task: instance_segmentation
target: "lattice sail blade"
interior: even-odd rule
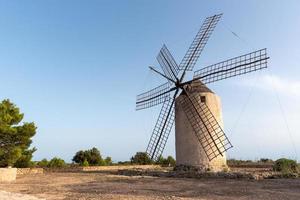
[[[179,67],[182,70],[186,69],[188,71],[192,71],[198,59],[208,40],[216,26],[222,15],[223,14],[219,14],[206,18],[198,33],[197,34],[188,50],[180,64]]]
[[[232,147],[230,142],[216,119],[206,104],[201,102],[199,94],[187,94],[187,95],[183,97],[179,98],[179,103],[184,111],[189,122],[194,131],[194,132],[202,147],[207,156],[210,161],[219,156],[223,156],[224,152],[225,152]]]
[[[170,88],[170,84],[168,82],[166,83],[161,85],[155,88],[148,91],[137,96],[136,105],[136,110],[139,110],[149,108],[157,105],[163,103],[166,99],[170,98],[170,92],[171,92]]]
[[[166,46],[167,45],[163,45],[163,46],[160,51],[157,57],[157,59],[166,76],[175,81],[176,81],[178,73],[179,73],[179,68],[175,60]]]
[[[147,154],[149,155],[152,160],[156,161],[162,154],[166,144],[168,138],[173,126],[175,118],[174,108],[174,104],[175,98],[171,99],[169,99],[164,102],[158,118],[154,128],[150,139],[146,150]]]
[[[211,83],[214,82],[232,77],[252,72],[266,68],[267,68],[267,61],[270,57],[267,57],[267,51],[266,49],[262,49],[237,57],[206,67],[194,72],[194,79],[198,79],[205,84]]]

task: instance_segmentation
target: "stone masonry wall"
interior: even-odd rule
[[[0,168],[0,183],[3,182],[10,182],[15,181],[17,173],[17,169],[15,168]]]
[[[17,171],[17,175],[21,175],[34,174],[42,174],[44,173],[44,169],[42,168],[18,168]]]

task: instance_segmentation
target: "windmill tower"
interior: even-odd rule
[[[185,93],[183,93],[177,97],[175,103],[175,130],[176,152],[176,161],[177,165],[184,165],[193,166],[203,170],[209,169],[213,171],[221,171],[227,169],[226,158],[225,154],[221,155],[218,154],[215,158],[210,161],[208,157],[204,148],[200,145],[199,141],[195,136],[193,127],[189,121],[199,124],[198,122],[188,117],[189,116],[193,116],[193,114],[186,115],[183,106],[186,99]],[[210,112],[206,112],[201,115],[203,119],[208,118],[214,117],[221,128],[224,129],[221,107],[221,101],[219,97],[214,92],[197,80],[197,81],[191,83],[190,88],[190,92],[192,96],[195,96],[195,104],[204,104],[202,107],[206,106]],[[209,143],[209,135],[205,135],[204,126],[203,129],[199,129],[199,135],[203,135],[203,143]],[[222,138],[226,136],[220,133]],[[220,148],[223,147],[219,144]]]
[[[186,81],[183,79],[188,71],[192,71],[202,51],[214,29],[222,15],[222,14],[207,17],[180,64],[178,65],[165,44],[161,49],[157,57],[157,59],[163,71],[161,72],[151,66],[150,69],[165,78],[167,82],[147,92],[141,94],[137,96],[136,109],[139,110],[162,104],[163,105],[149,141],[146,151],[152,160],[156,160],[161,156],[172,128],[175,120],[176,152],[176,165],[190,165],[205,170],[209,169],[215,171],[219,171],[227,167],[225,152],[232,146],[224,132],[220,98],[211,90],[207,86],[207,84],[240,75],[266,68],[268,59],[266,49],[259,50],[206,67],[194,72],[193,79]]]

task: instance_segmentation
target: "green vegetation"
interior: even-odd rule
[[[34,167],[47,168],[60,168],[67,167],[68,165],[63,159],[56,157],[52,158],[49,162],[47,159],[42,159],[41,161],[35,162],[35,163]]]
[[[87,161],[89,165],[94,166],[100,165],[102,160],[102,158],[100,152],[97,148],[94,147],[94,148],[87,150],[83,151],[83,150],[78,151],[73,158],[72,161],[81,165],[83,165],[84,161]]]
[[[284,173],[297,173],[299,172],[297,162],[293,160],[284,158],[283,158],[276,160],[274,165],[273,168],[274,171],[278,171]]]
[[[275,164],[273,163],[275,162],[271,159],[266,158],[262,158],[259,160],[254,161],[252,160],[244,160],[232,159],[228,159],[227,162],[228,165],[231,166],[248,165],[269,165],[267,166]]]
[[[81,150],[76,153],[72,160],[74,162],[82,166],[102,166],[111,165],[113,164],[112,161],[111,157],[106,157],[104,160],[102,157],[99,150],[98,149],[94,147],[94,148],[87,150]]]
[[[176,163],[175,159],[171,156],[166,157],[168,158],[163,158],[161,155],[156,163],[157,164],[158,164],[164,167],[175,167]]]
[[[231,159],[227,160],[227,164],[231,167],[266,167],[270,168],[272,167],[274,172],[281,172],[276,175],[277,177],[286,178],[293,178],[300,177],[300,164],[299,164],[294,160],[289,159],[285,158],[277,159],[279,160],[273,161],[272,159],[264,158],[260,158],[262,159],[256,161],[246,160],[241,160]]]
[[[81,165],[85,167],[89,166],[89,162],[85,159],[83,163]]]
[[[131,158],[131,162],[132,164],[136,164],[143,165],[152,164],[152,161],[146,152],[138,152]]]
[[[253,164],[254,162],[250,160],[243,160],[233,159],[229,159],[228,161],[227,159],[227,164],[230,165],[242,165],[249,164]]]
[[[50,160],[47,166],[50,168],[59,168],[66,167],[66,164],[64,160],[57,157],[54,157],[54,158]]]
[[[113,165],[112,158],[110,157],[106,157],[104,160],[105,165],[109,165],[107,166],[112,165]]]
[[[48,161],[47,159],[42,159],[42,160],[36,163],[37,168],[38,167],[42,167],[43,168],[48,167],[49,162]]]
[[[134,164],[130,162],[132,161],[120,161],[115,165],[131,165]]]
[[[23,120],[24,114],[20,112],[19,108],[8,100],[3,100],[0,104],[0,139],[1,137],[0,144],[0,167],[14,166],[19,167],[28,167],[32,165],[31,159],[33,154],[36,150],[35,148],[29,149],[32,142],[31,138],[35,135],[37,129],[34,123],[30,123],[24,122],[20,125],[21,121]]]
[[[275,162],[271,159],[266,158],[262,158],[257,162],[262,163],[269,163],[273,164]]]
[[[24,151],[22,155],[16,162],[14,165],[14,167],[20,168],[33,167],[35,166],[35,164],[32,160],[33,154],[36,150],[36,148],[32,148],[34,149],[24,150]]]

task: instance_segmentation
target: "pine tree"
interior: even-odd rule
[[[24,116],[24,114],[20,112],[19,108],[8,100],[3,100],[0,104],[0,167],[14,166],[16,162],[22,163],[22,167],[26,167],[26,163],[24,164],[25,160],[29,166],[33,152],[36,150],[35,148],[29,149],[32,142],[31,138],[35,135],[36,131],[36,127],[34,123],[23,122],[23,124],[20,124]]]

